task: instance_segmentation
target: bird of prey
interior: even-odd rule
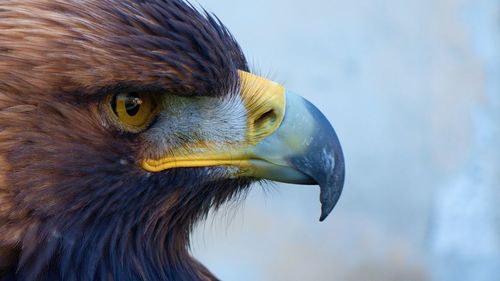
[[[220,208],[225,202],[239,199],[253,182],[267,180],[304,184],[318,184],[321,190],[322,220],[330,213],[340,196],[344,179],[344,161],[340,145],[332,126],[315,107],[304,99],[287,91],[282,85],[252,73],[240,48],[229,32],[216,17],[181,0],[1,0],[0,5],[0,281],[97,281],[218,280],[188,253],[189,237],[194,226],[211,210]]]

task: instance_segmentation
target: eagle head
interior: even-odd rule
[[[83,280],[123,281],[134,280],[215,280],[212,274],[188,254],[190,232],[198,221],[225,202],[238,199],[254,181],[268,180],[304,184],[317,184],[321,186],[322,220],[330,213],[340,196],[344,179],[344,162],[337,136],[326,118],[308,101],[289,92],[279,84],[251,73],[240,47],[216,17],[181,0],[6,0],[0,2],[0,281]]]

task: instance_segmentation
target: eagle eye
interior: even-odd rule
[[[157,97],[152,93],[143,93],[132,92],[128,93],[120,93],[113,96],[110,102],[111,108],[120,126],[128,131],[137,132],[143,130],[151,121],[157,111]]]

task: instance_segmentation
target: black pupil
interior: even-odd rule
[[[125,107],[128,115],[130,116],[134,116],[139,112],[140,106],[140,102],[141,100],[138,95],[134,93],[131,93],[127,95],[125,103]]]

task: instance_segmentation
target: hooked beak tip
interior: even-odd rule
[[[342,150],[338,142],[335,157],[335,165],[333,171],[327,179],[328,180],[319,183],[321,191],[320,195],[321,207],[321,213],[320,220],[321,222],[325,220],[334,208],[338,202],[342,193],[345,180],[345,164]]]

